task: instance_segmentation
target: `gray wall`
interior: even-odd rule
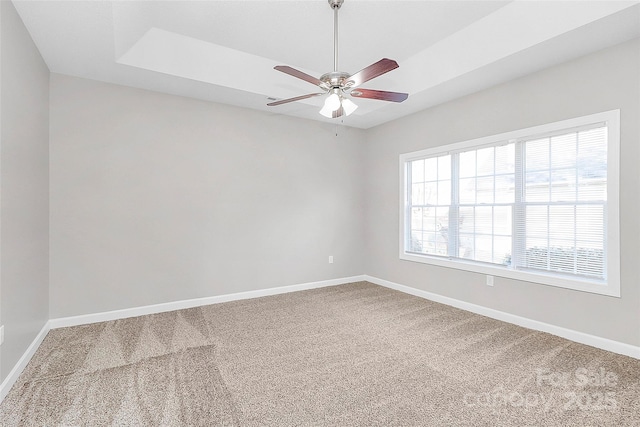
[[[50,310],[52,318],[113,310],[151,304],[346,277],[363,273],[363,130],[341,129],[336,138],[335,126],[71,77],[51,74],[50,190],[51,206]],[[335,264],[328,264],[329,255],[334,255]]]
[[[365,167],[366,173],[366,230],[368,253],[365,271],[369,275],[524,317],[635,345],[640,344],[640,230],[637,215],[640,210],[640,170],[638,166],[640,157],[640,43],[637,39],[581,58],[368,130]],[[612,109],[621,109],[621,299],[495,277],[495,287],[486,287],[483,275],[400,260],[398,255],[399,201],[399,154],[552,122]]]
[[[0,123],[0,195],[1,199],[0,220],[1,235],[0,240],[0,321],[5,327],[5,341],[1,348],[1,360],[0,377],[4,379],[34,339],[49,318],[48,306],[49,296],[48,270],[49,200],[48,176],[49,166],[48,136],[49,132],[49,71],[16,12],[12,3],[8,1],[0,1],[0,53],[1,57],[0,80],[1,94]]]

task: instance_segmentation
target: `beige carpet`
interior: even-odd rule
[[[217,425],[270,426],[415,426],[467,425],[472,426],[640,426],[640,361],[477,315],[366,283],[352,284],[76,327],[52,330],[0,407],[1,426],[129,426],[213,426]]]

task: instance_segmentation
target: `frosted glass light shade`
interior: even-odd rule
[[[348,116],[355,111],[358,107],[356,104],[349,99],[343,99],[342,102],[342,107],[346,115]]]
[[[333,116],[333,110],[327,107],[325,102],[325,106],[320,110],[320,114],[328,118],[332,118]]]
[[[335,93],[333,93],[325,100],[324,107],[328,108],[332,111],[339,109],[341,100],[340,99],[339,95]]]
[[[358,108],[357,105],[350,100],[346,99],[334,92],[326,99],[323,107],[320,111],[320,114],[328,118],[333,118],[334,112],[338,110],[342,107],[345,115],[349,115]]]

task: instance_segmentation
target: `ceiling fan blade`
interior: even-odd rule
[[[377,90],[365,89],[358,88],[351,91],[350,94],[351,96],[359,98],[364,98],[380,100],[396,102],[402,102],[408,98],[408,94],[406,93],[393,92]]]
[[[295,69],[291,67],[282,65],[274,66],[274,69],[290,75],[308,82],[323,88],[328,89],[325,83],[318,79],[301,71]]]
[[[325,93],[311,93],[313,94],[309,94],[296,97],[292,98],[285,99],[277,101],[267,104],[269,106],[276,106],[305,99],[310,98],[316,96],[325,95]]]
[[[365,82],[366,82],[399,67],[396,61],[390,59],[384,58],[379,61],[369,66],[354,74],[347,79],[346,85],[352,87],[358,86]]]

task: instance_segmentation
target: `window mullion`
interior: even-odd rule
[[[453,153],[451,156],[451,201],[449,211],[448,245],[448,256],[451,257],[457,258],[459,253],[458,244],[459,246],[459,165],[459,153]]]
[[[525,167],[526,163],[525,144],[521,141],[516,141],[515,144],[514,197],[512,228],[512,255],[511,264],[512,268],[520,268],[526,266],[525,254],[526,238],[526,219],[525,196]]]
[[[573,273],[576,274],[578,273],[578,238],[577,231],[578,233],[577,220],[577,206],[575,203],[573,206],[573,244],[574,248],[573,265]]]

